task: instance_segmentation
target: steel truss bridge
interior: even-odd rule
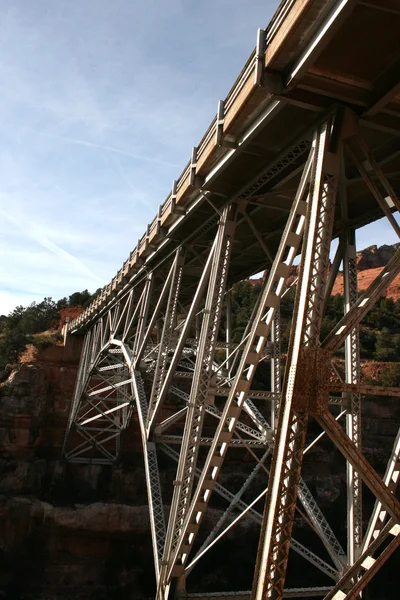
[[[394,493],[399,475],[400,438],[398,434],[383,478],[376,473],[361,451],[361,409],[364,397],[373,391],[360,380],[359,325],[400,271],[400,251],[395,255],[361,296],[357,291],[355,231],[384,215],[398,235],[400,231],[394,212],[399,211],[400,139],[400,4],[395,0],[284,0],[267,28],[258,32],[257,45],[199,145],[156,216],[116,276],[85,311],[68,326],[68,335],[85,336],[63,452],[69,462],[113,464],[118,455],[121,435],[133,418],[140,429],[147,489],[158,600],[175,597],[244,599],[314,597],[336,600],[357,598],[400,544],[400,504]],[[186,579],[206,552],[244,516],[259,525],[260,535],[253,582],[247,592],[187,593]],[[347,544],[338,539],[301,474],[311,448],[322,437],[328,438],[346,460]],[[233,284],[265,269],[269,272],[240,343],[232,342],[231,291]],[[283,365],[280,348],[280,302],[287,290],[287,278],[298,255],[300,259],[288,351]],[[338,269],[344,273],[344,317],[323,340],[320,325]],[[316,586],[284,588],[290,549],[301,556]],[[231,490],[224,487],[223,469],[232,457],[245,456],[249,468],[240,488]],[[228,507],[206,536],[201,527],[210,504],[219,495]],[[178,464],[169,491],[161,484],[158,459],[160,451]],[[318,552],[295,539],[294,519],[302,519],[320,544]],[[258,364],[271,364],[271,389],[256,389]],[[363,515],[362,485],[368,487],[376,501],[372,513]],[[345,377],[335,372],[335,352],[344,345]],[[400,388],[373,387],[374,396],[400,396]],[[310,419],[321,428],[317,438],[306,430]],[[247,549],[238,539],[237,552]]]

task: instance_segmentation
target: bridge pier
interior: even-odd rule
[[[64,351],[63,355],[66,362],[78,362],[81,356],[84,339],[84,335],[72,335],[68,331],[67,325],[65,325],[62,332],[63,336]]]

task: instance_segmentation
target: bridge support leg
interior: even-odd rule
[[[285,286],[285,282],[300,245],[303,233],[310,196],[309,190],[311,173],[318,154],[314,143],[306,163],[269,276],[262,291],[245,338],[245,346],[216,431],[190,503],[186,502],[185,509],[186,517],[179,521],[175,544],[175,552],[171,552],[170,565],[165,577],[179,576],[186,563],[217,480],[243,408],[249,413],[250,403],[246,400],[257,366],[264,354],[274,315]],[[179,478],[176,485],[180,485]]]
[[[147,420],[148,425],[157,406],[164,379],[167,366],[168,356],[176,325],[176,320],[178,304],[178,300],[183,271],[184,259],[182,250],[180,247],[177,251],[173,266],[171,282],[165,314],[164,321],[159,343],[159,347],[156,365],[153,377],[153,384],[150,399],[149,408],[149,412]]]
[[[341,162],[342,160],[339,186],[340,208],[342,217],[343,229],[338,249],[338,260],[335,259],[332,269],[336,276],[339,260],[343,259],[344,295],[344,314],[348,313],[357,300],[358,296],[356,257],[355,230],[349,227],[348,222],[347,196],[344,163],[344,155],[342,151]],[[361,550],[362,542],[362,486],[360,477],[351,464],[347,463],[346,481],[347,485],[347,538],[348,544],[347,551],[349,564],[353,565]],[[360,383],[360,362],[359,327],[355,326],[349,333],[345,340],[345,383],[355,384]],[[343,405],[346,412],[346,431],[349,438],[355,443],[357,447],[361,449],[361,398],[360,394],[343,393]]]
[[[257,211],[243,201],[223,207],[195,240],[185,240],[156,267],[145,270],[131,290],[121,297],[115,296],[93,323],[86,337],[67,435],[65,457],[69,462],[113,464],[118,456],[120,437],[136,407],[141,435],[157,584],[157,600],[192,597],[186,591],[186,578],[199,561],[245,515],[262,528],[252,599],[280,599],[293,593],[309,597],[330,593],[327,587],[283,591],[290,548],[332,581],[334,600],[355,599],[399,543],[400,505],[392,494],[399,477],[400,446],[398,437],[383,484],[360,452],[360,428],[359,393],[370,393],[360,384],[357,330],[361,320],[400,270],[400,250],[361,298],[357,298],[354,233],[347,215],[346,180],[341,180],[342,150],[355,135],[345,115],[343,129],[338,115],[332,115],[316,130],[312,144],[307,130],[300,153],[291,151],[281,162],[284,169],[293,164],[290,177],[301,182],[287,190],[287,220],[282,232],[284,208],[272,239],[273,257],[251,218]],[[300,474],[304,455],[324,433],[304,448],[309,416],[313,416],[347,460],[348,514],[348,558]],[[242,273],[239,245],[234,252],[234,265],[228,276],[234,234],[243,224],[242,216],[271,261],[270,270],[240,344],[232,344],[230,299],[226,286]],[[302,256],[284,384],[280,384],[280,302],[302,243]],[[343,261],[345,293],[344,317],[323,342],[320,338],[321,323],[339,267]],[[221,484],[224,461],[234,448],[245,448],[256,464],[240,487],[231,491]],[[164,523],[164,505],[161,493],[168,482],[158,471],[157,450],[161,450],[178,462],[167,529]],[[296,509],[327,549],[330,564],[291,536]],[[230,504],[192,558],[198,533],[214,491]],[[363,543],[361,538],[361,477],[378,499]],[[269,357],[267,342],[271,338],[271,393],[251,388],[260,364]],[[333,353],[345,343],[346,381],[329,387]],[[328,409],[329,391],[344,393],[335,399],[347,412],[346,433]],[[328,266],[333,220],[340,242],[330,274]],[[250,483],[257,487],[264,476],[262,491],[251,501]],[[257,400],[271,400],[271,411],[265,412]],[[257,503],[266,496],[264,517],[257,509]],[[220,327],[226,301],[226,328]],[[170,393],[180,399],[178,405],[168,401]],[[273,452],[272,469],[265,460]],[[180,444],[180,455],[169,444]],[[300,177],[299,162],[306,160]],[[205,412],[208,420],[202,433]],[[276,232],[282,231],[279,245]],[[181,249],[185,248],[185,266]]]
[[[253,597],[257,600],[265,598],[282,599],[301,468],[310,404],[326,401],[321,395],[321,382],[327,377],[328,358],[319,348],[319,338],[329,261],[329,255],[339,171],[339,147],[331,148],[332,133],[335,129],[335,123],[327,122],[318,129],[314,141],[315,151],[310,186],[299,278],[287,361],[286,374],[282,389],[281,404],[259,548],[253,591]]]
[[[211,271],[197,351],[196,360],[190,396],[183,437],[182,448],[178,466],[167,531],[163,562],[167,564],[170,569],[176,560],[176,547],[180,532],[189,502],[195,475],[195,468],[199,448],[206,403],[209,399],[209,389],[211,380],[213,363],[226,286],[236,218],[236,205],[228,205],[224,210],[220,221]],[[184,575],[182,564],[177,563],[173,571],[173,576],[181,579]],[[166,584],[169,577],[167,567],[162,572],[161,584]]]
[[[87,377],[87,373],[89,365],[89,357],[91,349],[91,343],[93,330],[89,330],[85,335],[81,352],[79,366],[74,391],[68,422],[63,444],[63,456],[67,451],[67,450],[71,429],[74,423],[75,416],[77,412],[83,388]],[[67,338],[68,340],[68,333]]]
[[[347,506],[348,552],[349,564],[352,565],[357,559],[361,549],[362,543],[362,483],[359,476],[350,463],[347,463]],[[344,245],[344,308],[346,314],[357,299],[357,287],[356,254],[354,239],[355,232],[347,231],[347,238]],[[345,343],[345,378],[347,383],[356,384],[360,382],[360,366],[359,333],[357,325],[347,337]],[[344,401],[347,406],[346,425],[346,431],[349,438],[355,443],[357,447],[361,449],[361,396],[357,394],[348,394]]]
[[[273,324],[271,331],[271,391],[277,395],[281,393],[281,342],[280,337],[281,333],[280,320],[280,310],[278,306],[275,314]],[[276,429],[279,412],[279,401],[275,396],[271,402],[271,426],[272,430]]]

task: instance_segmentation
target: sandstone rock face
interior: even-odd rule
[[[52,507],[47,510],[46,521],[56,526],[68,528],[74,530],[100,532],[112,534],[133,534],[137,535],[146,534],[149,528],[149,518],[147,506],[131,506],[118,504],[97,502],[89,505],[77,505],[73,508],[57,507]]]
[[[111,534],[126,534],[143,535],[147,534],[149,527],[149,519],[147,506],[130,506],[121,504],[98,502],[87,505],[76,505],[72,507],[57,507],[36,498],[18,497],[9,498],[0,495],[0,518],[2,537],[2,548],[11,547],[23,537],[29,531],[43,527],[58,527],[70,531],[87,532]],[[6,525],[13,521],[20,526],[11,528]]]
[[[53,360],[22,364],[19,369],[13,372],[8,379],[0,385],[0,457],[15,457],[20,456],[25,458],[44,455],[48,452],[53,453],[61,448],[67,416],[75,382],[77,365],[66,364],[62,362],[56,364]]]
[[[46,400],[46,390],[45,373],[39,366],[31,364],[29,365],[22,365],[21,368],[11,373],[9,379],[1,385],[2,410],[10,415],[19,415],[28,414],[32,417],[38,417],[43,411]]]
[[[365,290],[379,274],[383,268],[393,256],[400,246],[400,243],[396,244],[379,246],[373,245],[361,251],[357,252],[356,259],[358,278],[358,287],[359,291]],[[385,296],[392,298],[396,301],[400,298],[400,275],[398,275],[385,291]],[[339,271],[332,291],[332,295],[344,293],[343,280],[343,273]],[[298,264],[291,267],[287,281],[287,285],[291,285],[298,276],[299,270]],[[250,282],[253,286],[260,285],[264,282],[267,272],[266,270],[261,278],[251,279]]]
[[[362,271],[368,269],[373,269],[385,266],[395,253],[400,246],[400,243],[390,245],[383,245],[379,247],[375,245],[373,245],[361,251],[357,252],[357,256],[356,260],[357,264],[357,270]]]
[[[126,581],[125,586],[138,590],[138,598],[148,598],[140,592],[141,584],[138,580],[142,574],[135,564],[137,554],[142,548],[146,558],[151,560],[146,543],[149,527],[147,506],[130,506],[99,502],[87,506],[57,507],[37,499],[21,497],[6,498],[0,496],[0,550],[3,560],[0,569],[0,581],[6,597],[35,598],[92,598],[97,597],[106,598],[117,580],[119,589],[125,588],[119,580]],[[119,565],[113,565],[113,553],[118,559],[122,551],[125,555]],[[18,570],[24,570],[25,577],[21,580],[18,576]],[[120,549],[116,551],[115,542],[119,543]],[[136,546],[136,552],[132,552],[132,546]]]
[[[378,267],[374,268],[369,268],[364,270],[358,271],[357,277],[358,283],[358,290],[362,291],[366,290],[379,274],[382,271],[383,267]],[[389,298],[393,298],[396,302],[400,297],[400,275],[397,275],[393,281],[389,285],[386,289],[384,295]],[[343,273],[339,273],[333,286],[332,295],[345,293],[344,292]]]
[[[60,319],[58,325],[58,329],[62,329],[63,325],[64,326],[68,319],[70,323],[72,321],[76,318],[82,313],[83,309],[80,307],[67,307],[69,308],[65,308],[60,311]]]
[[[400,244],[386,245],[378,247],[375,245],[369,247],[357,253],[356,259],[358,275],[358,287],[359,291],[366,290],[369,286],[379,274],[383,268],[393,256],[400,246]],[[392,298],[396,301],[400,298],[400,275],[398,275],[385,291],[385,296]],[[343,280],[343,273],[339,273],[336,279],[332,292],[333,295],[344,293]]]

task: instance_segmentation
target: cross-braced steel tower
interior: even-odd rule
[[[318,596],[336,600],[357,598],[400,543],[400,504],[394,493],[399,475],[400,438],[397,434],[384,478],[379,477],[362,453],[361,410],[365,396],[400,396],[400,389],[366,385],[360,374],[359,325],[400,271],[399,250],[360,296],[357,291],[355,230],[385,214],[398,236],[400,231],[394,212],[400,210],[397,181],[400,170],[400,104],[393,102],[397,92],[399,50],[381,48],[384,71],[372,74],[368,95],[354,76],[352,84],[344,80],[345,63],[337,53],[348,44],[355,65],[365,49],[351,29],[373,11],[375,21],[400,18],[400,11],[373,2],[302,2],[283,2],[266,32],[259,31],[257,47],[225,102],[220,102],[217,115],[159,213],[115,279],[80,317],[68,326],[70,335],[85,333],[79,372],[63,450],[68,461],[112,464],[118,457],[121,435],[134,415],[140,430],[147,489],[158,600],[176,597],[231,597],[251,599]],[[245,516],[261,528],[252,592],[189,594],[186,580],[210,549]],[[329,438],[346,462],[347,544],[334,531],[301,474],[313,448],[323,438]],[[232,284],[264,268],[268,272],[240,342],[232,342]],[[342,266],[344,282],[343,319],[323,336],[321,326],[335,279]],[[290,549],[304,559],[316,585],[284,588]],[[280,304],[290,285],[296,289],[287,354],[282,360]],[[235,490],[224,486],[224,471],[234,456],[246,456],[243,481]],[[160,484],[159,451],[178,463],[170,491]],[[216,495],[228,504],[212,527],[202,533],[202,522]],[[297,540],[294,525],[300,518],[318,542],[306,544]],[[271,389],[260,389],[257,371],[265,362],[271,365]],[[363,515],[362,485],[376,498],[373,513]],[[338,372],[336,355],[344,347],[345,373]],[[298,257],[297,278],[288,283]]]

